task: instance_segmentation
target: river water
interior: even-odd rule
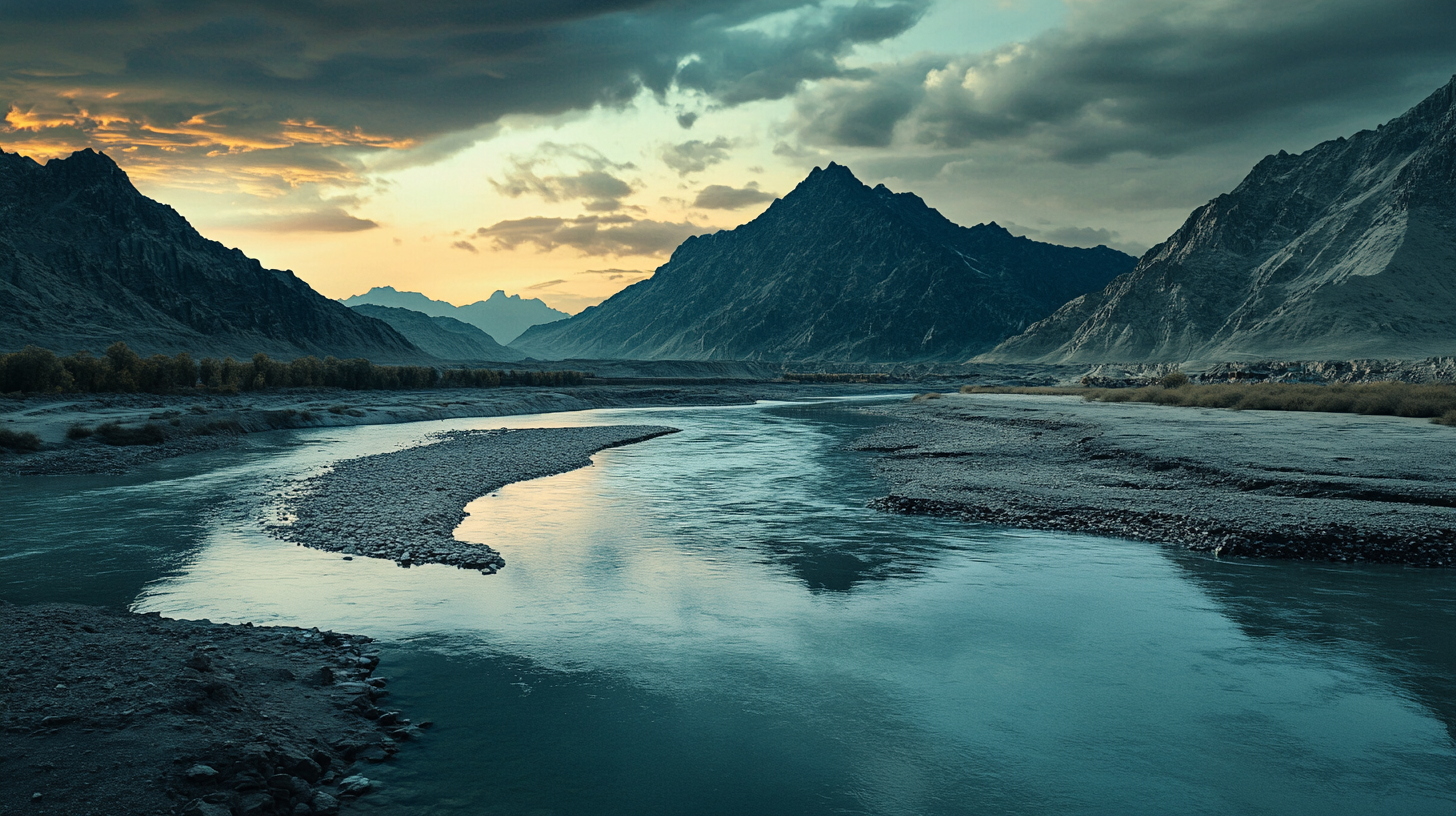
[[[16,602],[63,601],[120,604],[173,617],[331,628],[380,638],[394,706],[438,726],[391,762],[366,771],[382,790],[358,803],[361,814],[473,814],[1456,814],[1456,575],[1442,571],[1218,560],[1156,545],[1070,534],[1029,532],[872,512],[863,503],[886,489],[872,477],[873,456],[844,446],[876,421],[834,404],[688,409],[630,409],[256,435],[240,449],[174,460],[131,475],[0,482],[0,596]],[[594,467],[507,487],[474,503],[456,536],[499,548],[508,564],[496,577],[434,565],[409,569],[281,544],[259,530],[279,486],[342,458],[407,447],[442,429],[622,424],[671,424],[683,433],[597,454]]]

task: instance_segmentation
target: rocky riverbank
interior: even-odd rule
[[[156,461],[235,445],[247,434],[270,431],[573,411],[600,408],[748,404],[760,399],[795,399],[903,391],[904,385],[759,383],[745,381],[740,384],[654,386],[592,385],[568,388],[431,389],[423,391],[345,391],[337,389],[303,389],[223,395],[164,395],[136,394],[31,396],[26,398],[0,397],[0,430],[35,435],[43,449],[19,454],[0,447],[0,475],[122,474]],[[102,431],[102,426],[114,423],[114,430]]]
[[[486,545],[457,541],[452,533],[465,517],[464,505],[509,483],[557,474],[589,465],[591,455],[605,448],[633,444],[677,431],[660,425],[446,432],[431,444],[339,462],[329,472],[304,480],[285,496],[280,512],[282,520],[270,529],[280,539],[322,550],[393,560],[402,567],[430,563],[445,564],[492,574],[505,564],[499,553]]]
[[[1002,395],[947,395],[938,399],[864,410],[899,420],[856,441],[856,448],[885,454],[876,466],[893,490],[874,504],[886,511],[946,515],[971,521],[1033,529],[1063,530],[1168,543],[1220,555],[1404,564],[1425,567],[1456,567],[1456,432],[1421,420],[1349,415],[1178,408],[1135,404],[1085,403],[1073,397]]]
[[[0,656],[0,814],[183,814],[191,816],[329,814],[373,789],[368,768],[393,756],[400,742],[421,736],[420,726],[379,706],[387,680],[372,675],[380,660],[369,638],[309,630],[166,620],[156,616],[83,606],[17,606],[0,602],[0,630],[6,637]]]

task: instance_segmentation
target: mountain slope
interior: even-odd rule
[[[367,304],[360,304],[349,307],[357,312],[387,323],[421,350],[442,360],[475,362],[480,361],[511,362],[523,359],[524,354],[498,344],[491,336],[474,326],[449,317],[432,317],[426,314],[408,309]]]
[[[1236,189],[1195,210],[1178,232],[1144,256],[1135,270],[1102,290],[1074,301],[979,359],[990,362],[1215,362],[1267,359],[1421,358],[1456,353],[1456,83],[1456,79],[1412,109],[1379,129],[1323,143],[1298,156],[1281,152],[1260,162]]]
[[[41,166],[27,157],[0,151],[0,348],[16,348],[31,343],[63,352],[85,348],[95,352],[120,339],[141,351],[250,355],[259,350],[281,358],[305,354],[367,357],[376,361],[423,360],[425,355],[387,325],[358,314],[319,294],[290,272],[269,270],[235,250],[201,237],[177,212],[140,194],[111,159],[88,149]]]
[[[410,309],[430,316],[452,318],[474,326],[491,335],[497,343],[509,343],[531,326],[568,318],[568,314],[549,307],[539,299],[523,299],[518,295],[507,296],[503,290],[496,290],[488,299],[457,307],[449,302],[434,300],[418,292],[400,292],[389,286],[372,288],[364,294],[342,299],[346,306],[369,304]]]
[[[549,358],[720,359],[877,362],[967,359],[1047,314],[1071,298],[1101,286],[1133,265],[1133,258],[1107,248],[1073,249],[1016,238],[995,224],[966,228],[955,225],[914,195],[864,186],[847,168],[834,164],[815,170],[800,185],[755,220],[733,230],[688,239],[654,275],[570,319],[529,329],[511,345],[532,356]]]

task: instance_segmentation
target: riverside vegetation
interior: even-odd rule
[[[528,371],[376,365],[364,358],[349,359],[301,357],[288,362],[276,361],[261,352],[246,362],[208,357],[197,360],[187,353],[141,357],[123,342],[116,342],[100,358],[84,350],[64,357],[37,346],[27,346],[20,352],[0,355],[0,393],[138,393],[164,393],[198,389],[220,394],[293,387],[330,387],[351,390],[413,390],[440,387],[565,386],[582,384],[587,375],[576,371]]]
[[[1437,424],[1456,426],[1456,384],[1416,384],[1392,381],[1386,382],[1324,385],[1303,383],[1193,384],[1180,372],[1172,372],[1155,385],[1133,388],[963,386],[959,392],[966,394],[1076,395],[1086,400],[1115,403],[1136,402],[1185,407],[1332,413],[1428,418]]]

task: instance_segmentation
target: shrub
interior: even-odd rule
[[[40,450],[42,446],[40,438],[32,432],[17,432],[6,429],[0,429],[0,448],[4,448],[19,452],[31,452]]]
[[[912,396],[912,402],[921,402],[931,400],[935,400],[943,398],[943,394],[936,392],[928,392]]]
[[[105,443],[116,446],[139,445],[143,444],[152,445],[160,444],[165,441],[165,435],[161,426],[150,422],[138,428],[130,428],[122,426],[119,422],[114,421],[100,424],[94,433]]]
[[[72,440],[79,440],[91,437],[95,432],[93,429],[81,423],[74,423],[66,430],[66,438]]]
[[[1166,389],[1176,389],[1190,383],[1187,375],[1180,371],[1174,370],[1161,378],[1159,382],[1162,387]]]

